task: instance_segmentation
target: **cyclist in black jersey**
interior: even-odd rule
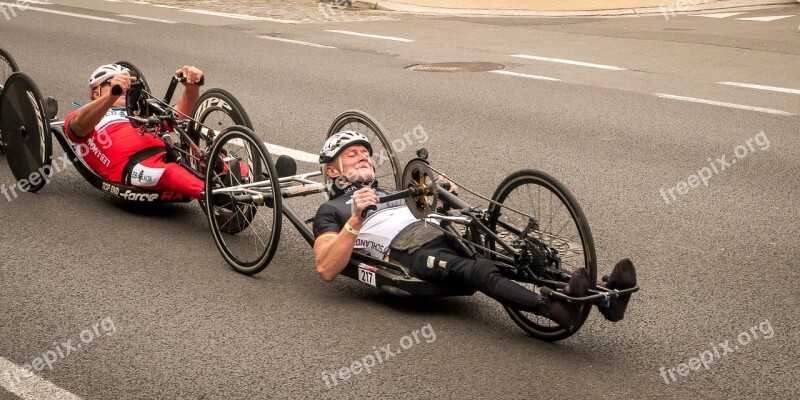
[[[574,329],[580,322],[581,305],[546,297],[525,288],[505,277],[491,261],[481,257],[468,257],[457,248],[449,245],[443,233],[426,222],[416,218],[402,200],[379,204],[379,196],[389,194],[377,187],[372,159],[372,148],[367,138],[358,132],[343,131],[332,135],[325,143],[319,158],[324,172],[333,183],[329,189],[330,200],[319,207],[313,221],[315,259],[317,272],[322,280],[330,282],[347,266],[353,251],[360,251],[378,258],[389,259],[409,268],[412,275],[423,280],[459,285],[480,291],[504,305],[545,317],[568,329]],[[609,288],[621,289],[635,286],[635,270],[630,260],[624,259],[616,265],[607,284]],[[574,297],[586,296],[590,286],[588,271],[583,267],[575,270],[564,292]],[[622,319],[627,303],[626,299],[603,311],[606,318],[613,321]],[[372,204],[379,208],[364,218],[361,211]]]

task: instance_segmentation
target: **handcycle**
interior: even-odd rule
[[[184,78],[173,75],[164,98],[157,98],[150,93],[150,88],[141,71],[129,62],[119,61],[136,79],[126,94],[126,114],[133,126],[139,128],[141,134],[153,135],[163,140],[168,161],[177,163],[202,180],[212,154],[219,158],[213,165],[224,178],[214,185],[225,185],[224,181],[247,182],[255,176],[265,179],[275,176],[275,168],[263,144],[252,130],[252,124],[243,107],[233,95],[223,89],[208,89],[201,94],[190,115],[182,115],[169,105],[177,85]],[[63,130],[64,121],[54,121],[59,105],[53,98],[44,99],[35,83],[29,76],[19,70],[8,53],[0,49],[0,71],[11,71],[0,87],[0,143],[4,148],[5,156],[14,177],[21,183],[20,189],[32,193],[41,190],[49,181],[53,172],[52,137],[56,138],[63,149],[66,158],[86,181],[100,191],[127,202],[168,203],[187,203],[194,200],[175,193],[154,191],[109,181],[96,174],[82,159],[82,153],[90,150],[87,145],[72,143]],[[227,221],[230,212],[218,207],[212,216],[227,224],[222,230],[229,233],[246,228],[247,222],[239,219],[234,225]],[[266,162],[258,164],[243,162],[251,151],[263,151],[262,158]],[[279,208],[275,208],[273,217],[276,221],[276,227],[280,227]],[[121,95],[120,88],[116,87],[111,91]],[[276,183],[273,190],[280,190]]]
[[[593,304],[609,306],[620,296],[639,291],[638,287],[622,290],[610,290],[597,284],[597,263],[592,235],[587,221],[576,200],[563,185],[551,176],[537,170],[522,170],[511,174],[502,180],[491,197],[483,196],[448,178],[441,183],[439,177],[446,177],[429,163],[427,149],[418,149],[417,157],[408,162],[402,170],[392,146],[379,123],[368,114],[358,111],[348,111],[338,117],[328,130],[327,137],[342,130],[356,130],[368,137],[372,145],[377,179],[395,187],[396,192],[380,198],[381,202],[403,199],[416,218],[430,220],[460,247],[463,253],[492,260],[505,276],[544,295],[581,304],[581,323],[570,331],[545,318],[509,307],[504,307],[512,320],[531,336],[548,341],[566,339],[577,331],[589,315]],[[289,203],[289,199],[328,193],[331,182],[320,170],[297,174],[297,162],[283,155],[278,158],[280,191],[272,189],[273,182],[265,180],[213,188],[205,193],[206,212],[211,215],[214,196],[226,195],[226,208],[241,210],[245,216],[257,207],[277,207],[312,248],[315,240],[311,225],[313,219],[304,219]],[[475,293],[472,289],[425,281],[413,277],[405,266],[354,251],[350,261],[341,274],[395,296],[467,296]],[[222,232],[214,219],[210,219],[217,246],[225,259],[235,271],[250,275],[262,271],[272,259],[274,249],[266,247],[267,234],[280,235],[275,225],[260,228],[262,243]],[[565,287],[570,278],[570,272],[578,267],[587,267],[592,284],[589,294],[582,297],[572,297],[557,290]],[[451,181],[484,202],[484,206],[472,205],[446,190]],[[206,172],[206,188],[218,179],[216,169],[208,168]],[[255,218],[250,220],[250,230],[265,222]]]

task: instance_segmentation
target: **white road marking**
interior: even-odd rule
[[[21,374],[25,373],[20,366],[0,356],[0,387],[13,394],[25,400],[80,400],[81,398],[66,390],[59,387],[35,374],[29,376]],[[19,377],[19,381],[12,375],[14,372]]]
[[[782,16],[770,16],[758,17],[740,18],[736,18],[737,20],[752,21],[765,22],[769,22],[781,19],[793,17],[796,15],[784,15]]]
[[[717,82],[717,83],[725,85],[742,87],[745,88],[773,91],[777,92],[793,94],[800,94],[800,89],[796,89],[777,87],[761,85],[735,82]]]
[[[402,42],[410,43],[415,41],[414,40],[396,37],[376,35],[370,34],[361,33],[349,31],[337,30],[326,30],[329,32],[337,33],[356,36],[366,37],[371,38],[388,40]]]
[[[180,9],[180,11],[213,16],[244,20],[251,21],[262,21],[275,22],[289,24],[294,24],[298,22],[296,21],[278,19],[263,17],[253,16],[242,14],[238,14],[212,11],[195,9]]]
[[[729,13],[721,13],[699,14],[690,14],[689,16],[703,17],[710,18],[715,18],[719,19],[726,18],[737,15],[746,14],[746,12],[731,12]]]
[[[779,110],[736,104],[703,99],[681,96],[659,93],[654,93],[655,96],[663,98],[698,103],[745,110],[758,112],[777,115],[790,116],[794,115],[794,114]]]
[[[122,24],[133,24],[130,22],[122,21],[114,19],[108,18],[98,17],[86,15],[67,12],[47,9],[38,7],[30,6],[25,6],[25,11],[29,10],[42,12],[65,16],[87,19],[104,22],[108,22]],[[0,5],[11,7],[18,7],[15,3],[0,2]]]
[[[154,18],[139,16],[135,15],[121,14],[120,17],[122,17],[136,19],[148,21],[155,22],[170,24],[178,24],[178,22],[174,21],[167,20]]]
[[[535,60],[551,62],[580,66],[603,69],[621,71],[627,69],[619,67],[600,64],[589,63],[585,62],[564,59],[545,57],[536,56],[521,54],[516,54],[514,55],[509,55],[512,57]]]
[[[497,74],[532,79],[552,81],[560,81],[560,79],[542,76],[525,74],[508,71],[501,70],[487,71],[491,73]]]
[[[271,155],[286,155],[291,157],[298,161],[301,161],[310,163],[319,164],[319,155],[306,152],[290,148],[280,146],[264,142],[264,143]]]
[[[307,42],[295,40],[283,38],[268,36],[258,36],[259,38],[269,40],[277,41],[281,42],[290,43],[319,48],[336,49],[336,47]]]

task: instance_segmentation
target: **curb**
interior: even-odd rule
[[[520,16],[539,16],[552,17],[575,16],[606,16],[655,14],[664,13],[665,8],[660,7],[619,9],[584,11],[549,11],[515,10],[477,9],[457,9],[411,5],[394,1],[372,0],[354,0],[351,5],[369,9],[410,13],[431,14],[460,15]],[[673,8],[674,13],[679,13],[726,9],[755,6],[777,5],[798,3],[800,0],[731,0],[718,3],[686,6],[679,11]]]

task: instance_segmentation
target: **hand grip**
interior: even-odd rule
[[[118,96],[122,94],[122,89],[120,85],[115,85],[112,87],[111,94],[114,96]]]
[[[184,75],[182,73],[175,76],[177,77],[177,81],[181,83],[185,82],[186,79]],[[199,86],[203,86],[204,85],[205,75],[203,75],[202,77],[201,75],[200,81],[195,84],[195,85]]]
[[[377,209],[377,205],[375,205],[373,204],[366,207],[366,208],[362,210],[361,215],[362,218],[365,218],[370,211],[378,210]]]

